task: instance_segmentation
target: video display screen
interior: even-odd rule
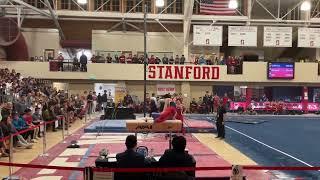
[[[288,62],[269,62],[268,65],[268,79],[294,79],[294,63]]]

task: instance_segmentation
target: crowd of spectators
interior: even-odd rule
[[[144,55],[140,55],[134,54],[135,55],[129,54],[127,57],[123,52],[120,56],[116,55],[113,58],[109,52],[105,58],[103,54],[102,54],[98,56],[93,55],[91,59],[91,62],[94,63],[112,63],[131,64],[143,64],[145,60]],[[147,63],[150,64],[184,64],[186,63],[186,59],[184,55],[181,55],[179,58],[179,55],[173,56],[168,57],[165,53],[163,57],[156,56],[151,54],[150,57],[147,58]]]
[[[69,96],[65,91],[61,90],[58,91],[49,84],[45,84],[31,77],[22,77],[21,74],[15,72],[15,70],[9,71],[9,69],[0,69],[0,120],[1,118],[0,127],[0,139],[15,133],[38,125],[42,122],[57,120],[55,123],[48,124],[48,129],[55,131],[63,128],[63,121],[68,129],[75,120],[83,118],[86,111],[84,107],[86,107],[86,96],[74,95]],[[14,148],[32,148],[33,143],[36,143],[39,138],[43,135],[43,126],[40,126],[34,129],[13,137],[13,142]],[[0,152],[1,156],[8,156],[9,150],[9,146],[7,141],[1,142],[0,143]]]
[[[222,101],[222,105],[228,110],[229,109],[229,105],[231,101],[231,99],[229,98],[227,93],[225,93],[223,97],[219,97],[217,94],[211,93],[210,95],[209,91],[206,91],[205,95],[203,97],[199,97],[198,102],[194,97],[190,103],[190,112],[193,113],[199,113],[203,114],[216,113],[219,106],[219,102]]]

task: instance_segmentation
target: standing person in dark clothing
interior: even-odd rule
[[[82,55],[80,57],[80,62],[81,66],[80,71],[85,72],[87,72],[87,57],[83,52]]]
[[[166,53],[162,59],[162,63],[164,64],[168,64],[169,62],[169,60],[167,56],[166,57]]]
[[[99,112],[101,112],[102,108],[102,97],[100,93],[98,93],[97,100],[98,105],[97,106]]]
[[[93,96],[92,91],[90,91],[87,97],[87,102],[88,110],[88,114],[92,114],[93,112]]]
[[[124,98],[124,105],[127,107],[132,105],[133,104],[133,100],[130,94],[129,93],[128,91],[127,94]]]
[[[137,144],[137,137],[133,135],[129,135],[126,139],[125,143],[127,150],[123,152],[116,155],[117,162],[117,166],[120,168],[144,168],[148,166],[149,164],[148,162],[143,155],[136,152]],[[140,180],[146,179],[145,173],[117,173],[116,172],[115,177],[116,180],[129,179],[135,180],[136,179],[142,179]]]
[[[59,70],[63,71],[63,64],[64,58],[62,54],[61,52],[57,58],[58,62],[58,66]]]
[[[185,58],[183,54],[180,59],[180,64],[182,64],[182,66],[185,62]]]
[[[167,167],[165,168],[172,167],[194,167],[196,166],[196,162],[193,156],[189,154],[185,151],[186,145],[186,139],[182,136],[175,136],[172,141],[172,145],[173,149],[169,150],[166,150],[159,160],[159,165],[162,167]],[[179,179],[190,179],[191,177],[195,177],[195,171],[184,171],[186,172],[167,173],[164,175],[166,179],[170,179],[170,177],[179,177]]]
[[[157,104],[156,106],[156,101],[152,99],[151,98],[150,106],[150,110],[149,114],[150,112],[150,117],[153,117],[151,116],[152,114],[153,113],[157,113],[158,111]]]
[[[203,102],[205,105],[205,113],[208,114],[209,113],[210,105],[210,98],[209,91],[206,91],[206,93],[204,97],[203,98]]]
[[[132,63],[134,64],[138,64],[139,62],[139,60],[136,54],[135,54],[132,59]]]
[[[218,136],[216,138],[224,139],[225,137],[225,127],[226,113],[226,109],[224,105],[223,106],[223,101],[220,101],[220,102],[217,113],[216,120],[216,125],[218,133]]]
[[[107,94],[107,90],[104,90],[104,93],[101,98],[102,106],[104,110],[107,106],[107,100],[108,102]]]

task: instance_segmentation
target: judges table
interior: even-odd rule
[[[121,107],[116,108],[116,109],[113,107],[109,107],[105,108],[105,113],[104,118],[107,119],[135,119],[134,110],[133,108]]]
[[[182,122],[179,120],[169,120],[159,123],[154,123],[154,120],[151,120],[151,118],[141,118],[143,119],[131,120],[127,120],[126,123],[126,127],[128,131],[129,132],[140,133],[151,132],[156,133],[154,132],[163,133],[169,133],[169,149],[171,149],[171,146],[172,132],[181,132],[182,128]]]

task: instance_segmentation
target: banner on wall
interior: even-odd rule
[[[125,84],[118,84],[120,85],[116,85],[115,90],[115,96],[114,101],[116,104],[123,100],[126,94],[127,90]]]
[[[298,28],[298,47],[315,48],[319,48],[320,46],[320,28]]]
[[[257,27],[255,26],[229,26],[228,29],[228,46],[257,46]]]
[[[292,27],[264,27],[264,46],[267,47],[292,47]]]
[[[222,46],[222,34],[223,30],[222,26],[210,26],[198,25],[194,25],[193,30],[193,45],[200,46]]]
[[[170,94],[172,95],[173,94],[176,92],[175,85],[173,84],[157,84],[157,95],[161,95]]]
[[[219,70],[220,72],[219,66],[208,66],[204,65],[200,66],[196,65],[148,65],[147,79],[150,80],[188,80],[201,80],[206,81],[219,79],[220,74]]]
[[[108,97],[110,93],[112,98],[115,97],[115,88],[116,84],[109,84],[99,83],[95,83],[94,85],[96,94],[98,95],[100,93],[102,95],[103,95],[105,90],[107,91]]]
[[[303,106],[302,103],[284,103],[284,106],[285,110],[294,111],[301,111],[303,110]],[[266,105],[266,102],[253,102],[249,105],[251,105],[252,109],[257,110],[267,110],[271,108],[269,104],[269,106]],[[230,110],[236,111],[237,110],[241,107],[244,109],[248,108],[247,107],[246,102],[231,102],[230,105]],[[320,110],[319,104],[317,103],[308,103],[307,106],[308,111],[311,112],[316,112]]]

